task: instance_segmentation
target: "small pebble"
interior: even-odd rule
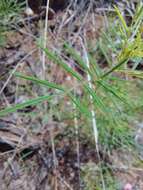
[[[27,7],[25,11],[25,14],[28,16],[33,16],[34,14],[33,10],[31,8]]]

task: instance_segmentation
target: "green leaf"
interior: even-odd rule
[[[85,73],[89,73],[89,75],[93,76],[94,73],[90,70],[92,69],[89,69],[83,60],[83,59],[74,48],[72,48],[69,44],[65,43],[64,46],[65,49],[67,53],[69,53],[75,61],[77,61],[82,70],[84,70]]]
[[[41,85],[52,88],[57,89],[65,93],[65,96],[66,94],[77,107],[81,113],[85,114],[85,115],[90,117],[90,113],[86,107],[82,105],[78,99],[74,96],[73,96],[71,92],[60,86],[54,83],[49,82],[45,80],[41,80],[37,78],[29,76],[23,75],[20,73],[15,73],[15,77],[16,76],[20,78],[24,78],[23,79],[31,81],[37,84],[37,85]]]
[[[126,64],[128,62],[128,58],[126,58],[124,59],[118,63],[118,64],[113,67],[108,71],[101,76],[101,79],[105,78],[107,76],[116,70],[121,66],[124,64]]]
[[[20,109],[22,109],[28,106],[36,105],[43,102],[48,100],[48,101],[53,97],[51,96],[50,96],[46,95],[48,96],[43,96],[30,100],[26,101],[26,102],[15,105],[7,108],[0,111],[0,117],[9,114],[7,113],[12,113]]]
[[[128,35],[129,30],[125,20],[120,11],[118,7],[114,6],[116,12],[121,22],[123,30],[127,33],[125,34]]]
[[[73,76],[80,81],[82,81],[82,77],[76,72],[65,63],[60,56],[56,54],[51,52],[49,49],[45,48],[44,50],[47,55],[49,59],[60,65],[69,73]]]
[[[56,89],[62,91],[64,91],[64,88],[54,83],[44,80],[38,79],[38,78],[25,75],[24,75],[20,73],[16,72],[15,75],[16,77],[23,78],[23,79],[31,81],[37,84],[43,85],[48,87]]]

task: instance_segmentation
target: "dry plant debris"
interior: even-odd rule
[[[18,112],[6,117],[0,121],[0,190],[17,190],[21,189],[26,190],[77,190],[84,189],[85,185],[81,183],[80,169],[89,164],[96,166],[98,165],[98,158],[94,146],[79,134],[79,145],[80,151],[77,156],[77,142],[75,136],[75,131],[68,128],[74,124],[73,120],[67,118],[63,124],[55,113],[49,109],[50,121],[44,116],[42,111],[43,107],[30,106],[22,110],[18,110]],[[41,51],[37,44],[37,39],[41,37],[43,22],[39,19],[45,18],[45,14],[38,4],[40,1],[29,1],[29,3],[35,14],[27,18],[24,13],[19,25],[13,27],[15,30],[6,34],[7,41],[6,46],[0,49],[0,107],[3,108],[15,103],[20,103],[32,97],[37,97],[41,92],[40,88],[30,82],[17,80],[10,74],[14,70],[21,72],[27,75],[33,75],[40,78],[42,74],[41,63]],[[70,8],[64,9],[66,1],[57,1],[63,3],[63,7],[58,8],[59,4],[54,4],[56,1],[50,1],[50,6],[48,26],[47,47],[52,50],[56,50],[68,62],[69,66],[79,73],[84,76],[85,73],[81,70],[77,62],[70,59],[70,56],[63,53],[63,46],[66,40],[73,45],[81,57],[84,57],[83,46],[84,37],[90,45],[88,51],[91,51],[96,44],[102,32],[107,26],[105,15],[98,12],[102,7],[98,8],[96,12],[92,11],[90,5],[82,10],[75,10]],[[126,158],[120,157],[121,151],[109,154],[99,146],[100,155],[103,163],[108,166],[119,181],[124,183],[120,185],[126,189],[128,183],[138,190],[142,190],[143,184],[143,171],[130,167],[126,168],[127,163],[124,165],[123,161],[132,159],[132,156],[125,153]],[[46,59],[46,80],[59,84],[63,84],[68,88],[78,89],[77,95],[82,96],[82,91],[71,75],[63,71],[59,66],[54,64],[50,61]],[[66,106],[68,113],[69,104],[69,100],[66,96],[59,110],[63,112]],[[57,104],[56,99],[53,108]],[[80,166],[78,160],[78,156],[80,161]],[[50,89],[48,92],[53,93]],[[97,169],[96,174],[99,168],[94,167]],[[120,167],[113,167],[117,165]],[[72,112],[75,110],[69,110]],[[34,113],[32,117],[31,113]]]

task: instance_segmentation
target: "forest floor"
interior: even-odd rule
[[[68,89],[76,88],[77,96],[82,97],[84,92],[73,76],[62,69],[60,65],[55,64],[50,58],[43,53],[42,47],[44,33],[43,33],[45,21],[38,18],[38,16],[27,17],[22,12],[20,24],[13,24],[12,29],[5,31],[4,42],[0,48],[0,110],[13,105],[25,102],[42,95],[49,94],[54,98],[48,102],[28,106],[15,112],[0,117],[0,190],[94,190],[143,190],[143,125],[142,120],[143,108],[142,103],[139,109],[133,110],[136,112],[133,117],[128,111],[128,117],[127,126],[130,132],[122,131],[120,138],[115,130],[109,132],[111,136],[106,137],[106,127],[109,123],[102,124],[100,117],[100,112],[96,114],[99,118],[97,122],[104,132],[99,137],[99,153],[95,147],[94,136],[88,118],[87,120],[78,112],[78,121],[74,115],[75,109],[68,97],[65,95],[61,97],[57,92],[54,97],[55,90],[51,88],[46,89],[31,81],[16,77],[15,72],[21,73],[25,76],[33,76],[42,80],[46,80],[59,85],[64,85]],[[112,11],[108,13],[101,8],[93,12],[86,13],[73,19],[74,12],[71,10],[55,13],[54,17],[48,21],[47,42],[46,47],[52,51],[57,50],[68,63],[70,67],[85,79],[87,74],[83,71],[75,60],[71,58],[70,54],[64,52],[64,45],[67,41],[82,55],[86,43],[90,45],[86,49],[93,54],[95,53],[100,64],[101,70],[107,70],[109,62],[108,58],[114,62],[114,53],[108,57],[103,46],[101,53],[96,54],[96,47],[102,38],[102,32],[106,32],[110,26]],[[131,80],[132,86],[129,90],[133,96],[142,99],[143,86],[140,79],[133,83],[131,75],[125,80]],[[138,70],[142,72],[143,64],[142,59],[138,65]],[[129,142],[124,141],[131,131],[131,134],[127,140]],[[123,78],[123,74],[118,77]],[[116,138],[121,142],[117,142]]]

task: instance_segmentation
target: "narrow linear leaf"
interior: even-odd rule
[[[8,108],[4,109],[0,111],[0,117],[5,115],[9,113],[12,113],[20,109],[22,109],[28,106],[36,105],[43,102],[51,99],[53,97],[51,96],[50,96],[46,95],[48,96],[43,96],[30,100],[27,101],[23,103],[18,104]]]
[[[81,104],[80,100],[76,98],[70,93],[69,96],[72,102],[74,103],[81,113],[89,117],[91,117],[91,113],[87,108],[86,106],[83,106],[83,104]]]
[[[73,76],[80,81],[82,81],[82,77],[70,67],[62,60],[60,56],[56,54],[51,52],[51,51],[46,48],[44,50],[47,55],[49,59],[60,65],[69,73]]]
[[[67,53],[69,53],[75,61],[77,61],[80,66],[81,66],[85,73],[89,73],[92,77],[93,74],[89,68],[87,66],[83,60],[83,58],[78,54],[76,50],[69,45],[70,44],[65,43],[64,46],[65,49]]]
[[[54,83],[46,81],[47,80],[42,80],[35,77],[27,76],[20,73],[15,73],[15,76],[20,78],[34,82],[34,83],[39,84],[52,88],[57,89],[61,91],[64,91],[64,88]]]
[[[118,70],[119,73],[125,73],[130,76],[132,76],[143,79],[143,72],[141,71],[134,70],[128,69],[130,70]]]
[[[45,80],[41,80],[37,78],[29,76],[23,75],[20,73],[15,73],[15,77],[16,76],[20,78],[22,78],[26,80],[29,80],[39,85],[41,85],[52,88],[57,89],[65,93],[77,107],[81,113],[83,113],[88,116],[90,116],[88,109],[80,103],[80,101],[71,94],[73,93],[71,93],[67,90],[60,86],[54,83],[49,82]]]
[[[119,68],[119,67],[128,62],[128,58],[126,58],[124,59],[112,68],[101,76],[102,80],[104,78]]]
[[[116,88],[102,81],[98,81],[98,82],[105,90],[105,92],[109,92],[117,98],[123,102],[127,104],[126,99],[124,94],[119,91],[120,90],[114,89]]]
[[[71,68],[65,63],[64,62],[59,56],[54,54],[55,53],[51,53],[46,47],[45,51],[47,55],[51,60],[60,65],[68,72],[80,82],[81,82],[82,85],[83,83],[83,88],[93,97],[93,101],[95,102],[99,109],[103,111],[104,112],[106,112],[106,108],[101,100],[96,93],[96,92],[91,89],[87,83],[87,81],[84,81],[83,77],[81,76]]]
[[[116,12],[122,24],[124,31],[125,29],[125,31],[127,35],[129,30],[125,20],[120,11],[118,7],[114,6]]]

